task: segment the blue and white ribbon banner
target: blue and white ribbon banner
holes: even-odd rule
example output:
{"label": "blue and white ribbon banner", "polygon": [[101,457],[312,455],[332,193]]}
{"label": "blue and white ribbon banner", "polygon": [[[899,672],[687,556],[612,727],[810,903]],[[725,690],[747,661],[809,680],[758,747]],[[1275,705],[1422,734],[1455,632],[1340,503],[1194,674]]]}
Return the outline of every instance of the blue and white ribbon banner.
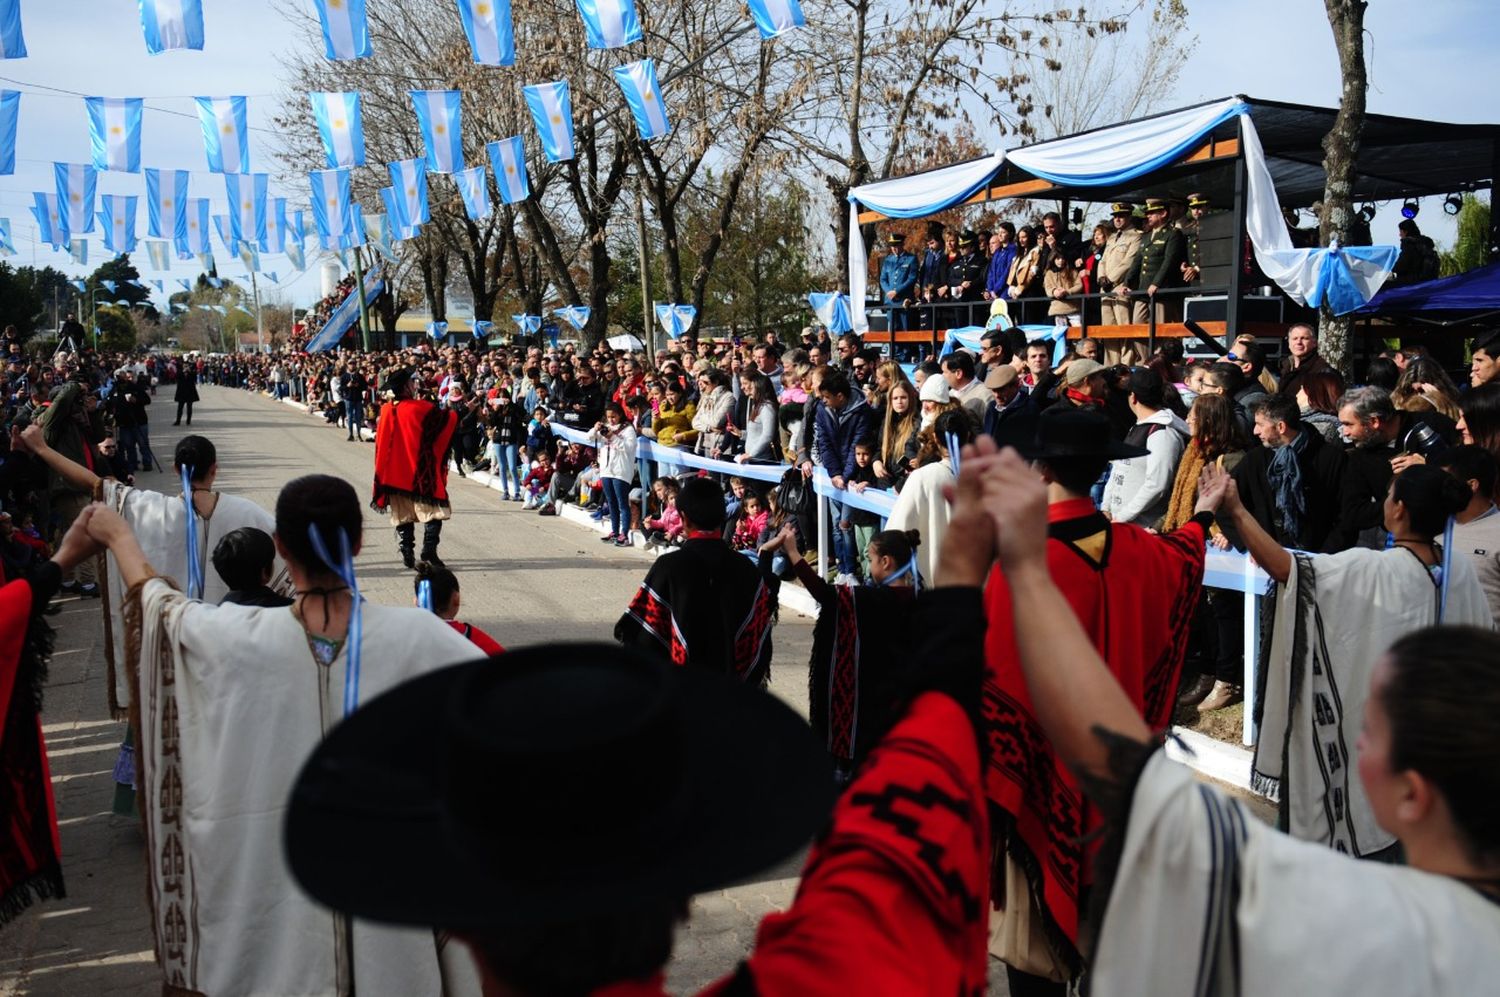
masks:
{"label": "blue and white ribbon banner", "polygon": [[[150,266],[155,271],[168,271],[171,265],[170,254],[170,244],[165,241],[149,241],[145,242]],[[158,286],[158,290],[162,290],[161,281],[154,281]]]}
{"label": "blue and white ribbon banner", "polygon": [[583,330],[587,323],[591,314],[591,308],[587,306],[567,306],[555,309],[554,313],[560,316],[576,330]]}
{"label": "blue and white ribbon banner", "polygon": [[636,121],[641,139],[647,141],[667,135],[671,131],[653,60],[647,58],[642,60],[613,68],[613,74]]}
{"label": "blue and white ribbon banner", "polygon": [[455,173],[454,179],[460,191],[468,218],[473,221],[481,221],[490,217],[493,212],[488,192],[487,168],[481,164]]}
{"label": "blue and white ribbon banner", "polygon": [[13,175],[15,170],[17,133],[21,92],[0,89],[0,175]]}
{"label": "blue and white ribbon banner", "polygon": [[575,0],[586,30],[586,45],[595,49],[608,49],[620,47],[643,40],[643,31],[632,0]]}
{"label": "blue and white ribbon banner", "polygon": [[494,332],[494,323],[490,321],[476,319],[472,323],[472,334],[476,340],[485,340]]}
{"label": "blue and white ribbon banner", "polygon": [[84,164],[54,163],[57,200],[62,215],[64,229],[69,235],[94,232],[94,210],[97,175],[91,166]]}
{"label": "blue and white ribbon banner", "polygon": [[512,66],[515,61],[514,35],[510,0],[457,0],[463,28],[476,64],[492,66]]}
{"label": "blue and white ribbon banner", "polygon": [[320,19],[325,46],[325,55],[330,60],[349,60],[370,57],[373,53],[366,14],[365,0],[314,0]]}
{"label": "blue and white ribbon banner", "polygon": [[838,293],[827,293],[813,292],[808,295],[809,305],[830,334],[839,335],[852,330],[850,296]]}
{"label": "blue and white ribbon banner", "polygon": [[208,167],[211,172],[228,173],[249,173],[249,159],[247,111],[247,99],[242,96],[196,98],[204,137]]}
{"label": "blue and white ribbon banner", "polygon": [[449,327],[449,323],[445,321],[433,321],[428,323],[426,330],[427,335],[434,340],[439,340],[445,338]]}
{"label": "blue and white ribbon banner", "polygon": [[542,316],[533,314],[513,314],[512,319],[516,324],[521,335],[533,335],[542,329]]}
{"label": "blue and white ribbon banner", "polygon": [[114,295],[119,287],[118,282],[106,279],[100,279],[99,282],[109,294]]}
{"label": "blue and white ribbon banner", "polygon": [[143,99],[137,98],[86,97],[85,101],[89,118],[93,168],[99,171],[140,172]]}
{"label": "blue and white ribbon banner", "polygon": [[20,0],[0,0],[0,59],[19,59],[27,56],[20,13]]}
{"label": "blue and white ribbon banner", "polygon": [[328,168],[362,166],[365,162],[365,145],[362,123],[360,95],[356,92],[312,92],[309,96],[318,130],[324,147]]}
{"label": "blue and white ribbon banner", "polygon": [[202,50],[204,45],[204,26],[201,0],[140,0],[140,13],[147,51],[153,55],[170,50]]}
{"label": "blue and white ribbon banner", "polygon": [[464,168],[464,162],[461,131],[461,91],[455,90],[410,91],[427,154],[427,168],[432,172],[455,173]]}
{"label": "blue and white ribbon banner", "polygon": [[11,256],[18,254],[12,238],[12,226],[9,218],[0,218],[0,255]]}
{"label": "blue and white ribbon banner", "polygon": [[234,239],[241,242],[258,243],[265,235],[265,210],[269,175],[262,173],[248,174],[224,174],[224,180],[228,202],[231,231]]}
{"label": "blue and white ribbon banner", "polygon": [[408,159],[387,164],[399,209],[397,213],[399,226],[414,226],[427,223],[430,219],[428,200],[428,183],[426,173],[426,161],[422,159]]}
{"label": "blue and white ribbon banner", "polygon": [[106,194],[101,196],[99,218],[103,228],[104,245],[107,249],[115,254],[132,253],[136,246],[136,226],[137,198],[134,194],[126,196]]}
{"label": "blue and white ribbon banner", "polygon": [[522,89],[547,159],[553,163],[574,159],[574,133],[569,85],[565,80],[547,83],[528,85]]}
{"label": "blue and white ribbon banner", "polygon": [[347,168],[309,172],[311,201],[315,226],[321,240],[326,244],[330,241],[336,242],[353,232],[352,189],[350,172]]}
{"label": "blue and white ribbon banner", "polygon": [[147,167],[145,173],[148,214],[148,232],[151,236],[175,241],[184,238],[190,174],[188,170],[161,170]]}
{"label": "blue and white ribbon banner", "polygon": [[57,249],[63,248],[68,240],[67,228],[55,193],[33,192],[34,204],[30,210],[38,225],[39,240]]}
{"label": "blue and white ribbon banner", "polygon": [[529,195],[529,181],[526,168],[524,146],[521,136],[511,136],[495,142],[488,143],[486,147],[502,202],[512,204],[526,199]]}
{"label": "blue and white ribbon banner", "polygon": [[208,198],[188,198],[185,214],[185,236],[179,247],[179,251],[189,256],[196,256],[211,252],[211,206]]}
{"label": "blue and white ribbon banner", "polygon": [[657,320],[672,339],[680,338],[692,325],[697,313],[695,306],[688,304],[659,303],[654,305]]}
{"label": "blue and white ribbon banner", "polygon": [[762,39],[767,40],[798,28],[804,27],[806,22],[798,0],[748,0],[752,17]]}

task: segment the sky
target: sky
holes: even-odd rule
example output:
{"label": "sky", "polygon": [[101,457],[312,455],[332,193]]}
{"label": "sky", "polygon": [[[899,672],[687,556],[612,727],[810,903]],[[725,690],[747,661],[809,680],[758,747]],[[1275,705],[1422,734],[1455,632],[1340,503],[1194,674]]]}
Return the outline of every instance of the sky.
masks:
{"label": "sky", "polygon": [[[272,193],[306,203],[306,179],[285,174],[276,158],[277,138],[271,119],[280,110],[281,62],[300,34],[272,0],[205,0],[205,51],[147,55],[135,0],[20,0],[29,58],[0,61],[0,87],[22,90],[16,174],[0,177],[0,217],[9,217],[18,254],[11,263],[53,265],[75,276],[93,271],[105,251],[95,232],[86,267],[36,241],[31,192],[54,190],[52,162],[88,163],[91,151],[83,95],[145,97],[142,165],[193,169],[191,197],[210,197],[222,212],[223,178],[208,172],[193,96],[249,96],[252,170],[272,173]],[[1500,121],[1492,96],[1500,90],[1500,61],[1492,57],[1500,31],[1491,0],[1381,0],[1368,8],[1369,112],[1460,122]],[[1185,61],[1172,107],[1232,94],[1330,106],[1338,104],[1340,74],[1322,0],[1187,0],[1196,44],[1183,50]],[[284,258],[265,258],[262,268],[277,272],[279,286],[261,280],[262,299],[306,306],[320,295],[319,254],[309,247],[307,272],[299,274]],[[1452,242],[1453,225],[1435,198],[1427,200],[1417,221],[1441,246]],[[98,193],[144,194],[144,177],[138,174],[101,173]],[[143,247],[132,258],[146,279],[196,277],[197,264],[177,264],[169,274],[151,272]],[[1385,205],[1373,225],[1377,242],[1394,242],[1399,205]],[[246,268],[217,249],[220,276],[240,279]],[[146,236],[144,196],[138,204],[138,235]],[[311,13],[313,0],[291,0]],[[400,0],[368,0],[372,6]]]}

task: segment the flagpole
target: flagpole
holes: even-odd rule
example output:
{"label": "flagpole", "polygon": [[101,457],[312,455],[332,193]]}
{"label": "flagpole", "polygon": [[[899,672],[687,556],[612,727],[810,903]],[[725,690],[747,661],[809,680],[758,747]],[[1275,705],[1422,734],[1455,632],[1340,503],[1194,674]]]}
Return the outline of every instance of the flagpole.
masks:
{"label": "flagpole", "polygon": [[364,291],[364,277],[359,247],[354,247],[352,251],[354,272],[356,279],[354,292],[357,296],[358,310],[362,344],[362,348],[365,352],[369,352],[369,326],[367,306]]}
{"label": "flagpole", "polygon": [[636,186],[636,210],[638,262],[640,278],[640,288],[643,317],[643,328],[648,364],[654,365],[654,330],[650,286],[650,276],[647,263],[647,253],[644,202],[639,177]]}
{"label": "flagpole", "polygon": [[260,301],[258,293],[258,285],[256,277],[256,272],[252,269],[250,276],[252,283],[252,291],[256,314],[257,336],[257,348],[259,353],[264,354],[265,350],[263,327]]}

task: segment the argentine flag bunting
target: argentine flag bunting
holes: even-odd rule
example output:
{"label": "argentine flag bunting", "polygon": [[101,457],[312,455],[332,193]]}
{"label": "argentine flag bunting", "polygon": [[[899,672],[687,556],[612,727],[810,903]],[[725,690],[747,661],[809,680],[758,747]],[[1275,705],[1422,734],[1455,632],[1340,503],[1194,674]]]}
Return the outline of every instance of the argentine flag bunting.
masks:
{"label": "argentine flag bunting", "polygon": [[325,55],[330,60],[347,60],[365,58],[373,55],[366,14],[365,0],[314,0],[320,18],[325,45]]}
{"label": "argentine flag bunting", "polygon": [[203,131],[209,171],[222,173],[249,173],[247,99],[241,96],[196,98]]}
{"label": "argentine flag bunting", "polygon": [[520,136],[513,136],[487,144],[487,149],[502,202],[510,204],[525,200],[529,195],[529,183],[526,169],[524,145]]}
{"label": "argentine flag bunting", "polygon": [[7,256],[12,256],[17,254],[11,234],[12,228],[10,218],[0,218],[0,255]]}
{"label": "argentine flag bunting", "polygon": [[767,40],[795,29],[804,27],[806,22],[798,0],[748,0],[753,19],[762,39]]}
{"label": "argentine flag bunting", "polygon": [[0,175],[13,175],[15,171],[15,155],[20,99],[21,95],[20,91],[0,90]]}
{"label": "argentine flag bunting", "polygon": [[323,143],[329,168],[360,166],[365,164],[365,148],[361,117],[361,98],[357,92],[337,93],[314,92],[309,94],[318,130]]}
{"label": "argentine flag bunting", "polygon": [[93,166],[100,171],[140,172],[141,132],[143,102],[142,98],[121,98],[85,97],[90,124]]}
{"label": "argentine flag bunting", "polygon": [[299,250],[306,242],[305,216],[304,211],[299,209],[291,213],[285,227],[287,247],[296,246]]}
{"label": "argentine flag bunting", "polygon": [[188,255],[200,255],[211,251],[211,216],[210,201],[205,198],[189,198],[185,214],[185,237],[178,250]]}
{"label": "argentine flag bunting", "polygon": [[404,208],[394,187],[386,187],[379,190],[389,223],[393,240],[399,242],[408,240],[420,234],[421,223],[407,223],[403,213]]}
{"label": "argentine flag bunting", "polygon": [[133,195],[126,196],[106,194],[100,197],[101,209],[98,216],[103,227],[104,243],[107,250],[118,255],[134,251],[136,244],[136,225],[137,197]]}
{"label": "argentine flag bunting", "polygon": [[170,50],[202,50],[204,45],[204,29],[202,0],[140,0],[140,14],[148,53],[154,55]]}
{"label": "argentine flag bunting", "polygon": [[523,88],[526,101],[543,146],[544,153],[549,161],[556,162],[574,159],[574,136],[569,85],[565,80],[551,83],[528,85]]}
{"label": "argentine flag bunting", "polygon": [[289,261],[298,271],[305,271],[306,267],[306,262],[304,250],[301,244],[293,243],[289,242],[286,247],[286,254]]}
{"label": "argentine flag bunting", "polygon": [[430,212],[428,204],[428,191],[425,159],[408,159],[387,164],[399,210],[391,212],[399,221],[399,227],[410,227],[430,222]]}
{"label": "argentine flag bunting", "polygon": [[75,263],[82,265],[86,265],[88,260],[88,240],[81,238],[70,238],[67,248]]}
{"label": "argentine flag bunting", "polygon": [[461,91],[455,90],[437,91],[412,91],[411,95],[427,153],[427,167],[431,172],[456,173],[464,168],[461,132]]}
{"label": "argentine flag bunting", "polygon": [[215,214],[213,217],[214,227],[223,246],[232,256],[235,252],[236,240],[232,228],[231,220],[229,214]]}
{"label": "argentine flag bunting", "polygon": [[91,166],[84,164],[54,163],[57,199],[63,216],[64,230],[70,234],[94,232],[94,210],[97,174]]}
{"label": "argentine flag bunting", "polygon": [[264,235],[260,240],[260,251],[270,254],[279,254],[285,252],[286,238],[287,234],[286,199],[278,197],[271,200],[265,213]]}
{"label": "argentine flag bunting", "polygon": [[585,26],[587,47],[598,49],[608,49],[620,47],[643,40],[642,28],[632,0],[576,0],[577,7]]}
{"label": "argentine flag bunting", "polygon": [[235,241],[257,243],[265,236],[265,212],[268,175],[264,173],[248,174],[225,174],[224,178],[229,209],[230,230]]}
{"label": "argentine flag bunting", "polygon": [[510,0],[457,0],[461,20],[476,64],[495,66],[512,66],[515,61],[514,35]]}
{"label": "argentine flag bunting", "polygon": [[587,323],[591,314],[591,308],[587,306],[567,306],[556,309],[554,313],[561,316],[572,326],[579,331],[583,330]]}
{"label": "argentine flag bunting", "polygon": [[671,129],[661,95],[653,60],[648,58],[632,63],[615,67],[613,73],[636,121],[641,139],[647,141],[668,135]]}
{"label": "argentine flag bunting", "polygon": [[[151,268],[155,271],[165,271],[170,270],[169,243],[164,241],[149,241],[145,243]],[[161,291],[161,281],[153,281],[158,287]]]}
{"label": "argentine flag bunting", "polygon": [[56,249],[62,248],[68,240],[67,231],[57,197],[55,193],[34,192],[34,204],[31,211],[38,224],[39,239]]}
{"label": "argentine flag bunting", "polygon": [[461,193],[467,214],[470,220],[478,222],[488,218],[493,213],[488,193],[487,174],[486,167],[481,164],[454,174],[454,179]]}
{"label": "argentine flag bunting", "polygon": [[145,172],[148,213],[148,231],[151,236],[176,241],[184,237],[190,174],[188,170],[162,170],[147,168]]}
{"label": "argentine flag bunting", "polygon": [[23,34],[20,10],[20,0],[0,0],[0,59],[19,59],[28,56]]}
{"label": "argentine flag bunting", "polygon": [[330,240],[335,242],[353,232],[354,216],[352,209],[351,173],[347,168],[309,172],[314,222],[326,249]]}

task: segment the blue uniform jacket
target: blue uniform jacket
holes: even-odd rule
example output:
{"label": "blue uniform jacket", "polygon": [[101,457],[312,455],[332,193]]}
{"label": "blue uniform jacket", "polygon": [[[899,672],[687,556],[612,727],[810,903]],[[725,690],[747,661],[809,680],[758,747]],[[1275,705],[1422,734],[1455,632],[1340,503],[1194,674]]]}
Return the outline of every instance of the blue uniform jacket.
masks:
{"label": "blue uniform jacket", "polygon": [[879,274],[879,282],[882,293],[882,301],[887,300],[887,292],[895,291],[894,301],[899,302],[916,297],[914,290],[916,282],[918,265],[914,254],[902,251],[889,253],[882,261]]}

